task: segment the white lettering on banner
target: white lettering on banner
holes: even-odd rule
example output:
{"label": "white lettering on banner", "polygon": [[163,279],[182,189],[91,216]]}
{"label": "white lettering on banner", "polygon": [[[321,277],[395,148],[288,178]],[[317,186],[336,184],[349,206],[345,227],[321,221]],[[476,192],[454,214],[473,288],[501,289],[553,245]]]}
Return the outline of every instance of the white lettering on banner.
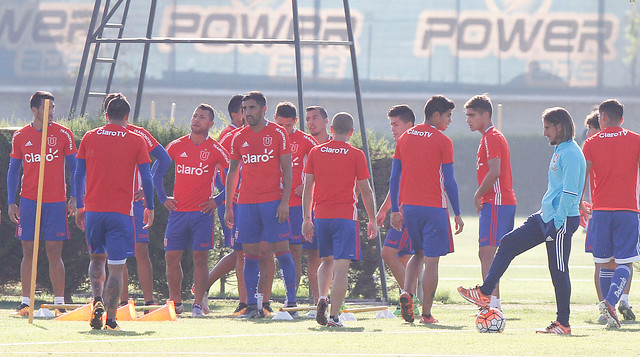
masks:
{"label": "white lettering on banner", "polygon": [[414,129],[410,129],[406,131],[408,135],[413,135],[422,137],[426,137],[428,138],[434,134],[430,132],[418,131]]}
{"label": "white lettering on banner", "polygon": [[[37,163],[41,161],[40,158],[41,160],[40,154],[34,153],[28,153],[24,155],[24,160],[26,163],[30,163],[34,162]],[[50,162],[59,157],[58,154],[58,150],[52,151],[52,149],[49,149],[49,154],[48,152],[45,156],[45,162]]]}
{"label": "white lettering on banner", "polygon": [[210,171],[208,169],[209,165],[203,165],[203,163],[199,163],[199,166],[197,167],[190,166],[182,164],[177,164],[176,167],[176,173],[180,174],[191,175],[200,176]]}
{"label": "white lettering on banner", "polygon": [[265,153],[263,154],[246,154],[242,155],[242,160],[244,164],[255,163],[265,163],[269,161],[270,159],[274,159],[275,157],[273,154],[273,150],[269,150],[265,149]]}
{"label": "white lettering on banner", "polygon": [[348,153],[350,149],[346,148],[332,148],[324,146],[320,148],[321,153],[322,152],[334,154],[346,154]]}
{"label": "white lettering on banner", "polygon": [[101,129],[98,129],[96,132],[97,135],[111,136],[120,137],[124,138],[126,136],[126,132],[122,131],[113,131]]}
{"label": "white lettering on banner", "polygon": [[613,133],[600,133],[597,135],[601,138],[609,138],[622,136],[626,136],[628,132],[626,131],[628,130],[624,130],[619,132]]}

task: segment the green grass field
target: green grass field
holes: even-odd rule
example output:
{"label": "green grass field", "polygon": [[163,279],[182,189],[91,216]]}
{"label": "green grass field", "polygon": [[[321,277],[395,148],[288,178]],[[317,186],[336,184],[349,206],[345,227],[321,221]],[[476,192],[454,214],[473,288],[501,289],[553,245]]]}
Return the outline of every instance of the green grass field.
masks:
{"label": "green grass field", "polygon": [[[596,322],[599,315],[593,281],[593,264],[590,256],[584,253],[584,235],[581,230],[574,236],[570,266],[572,282],[572,336],[553,336],[536,334],[534,330],[545,326],[555,319],[555,306],[553,289],[546,266],[546,252],[542,245],[516,258],[501,282],[503,309],[508,322],[503,334],[479,334],[474,327],[476,309],[459,297],[455,289],[459,285],[472,286],[480,281],[480,270],[477,256],[476,217],[466,217],[465,232],[456,238],[456,252],[441,259],[438,301],[431,310],[440,323],[432,326],[412,325],[397,319],[375,319],[375,312],[358,313],[356,322],[347,322],[346,327],[338,330],[319,326],[312,318],[287,321],[260,320],[248,321],[226,317],[235,307],[235,301],[211,300],[210,307],[213,312],[203,319],[192,319],[187,311],[177,322],[120,322],[123,331],[96,331],[90,329],[87,322],[66,322],[38,319],[30,326],[26,318],[12,317],[10,313],[18,301],[18,297],[4,297],[0,304],[0,355],[86,355],[121,356],[168,354],[174,355],[285,356],[503,356],[628,356],[640,354],[640,324],[634,321],[624,323],[620,330],[608,330]],[[638,305],[636,313],[640,313],[640,287],[636,282],[631,291],[631,305]]]}

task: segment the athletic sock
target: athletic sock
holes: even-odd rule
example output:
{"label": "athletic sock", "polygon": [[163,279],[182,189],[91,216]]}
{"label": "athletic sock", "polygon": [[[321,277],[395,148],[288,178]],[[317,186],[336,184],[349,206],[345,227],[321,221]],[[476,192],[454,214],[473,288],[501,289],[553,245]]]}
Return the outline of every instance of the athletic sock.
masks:
{"label": "athletic sock", "polygon": [[64,298],[65,297],[54,297],[54,305],[63,305],[65,303]]}
{"label": "athletic sock", "polygon": [[296,269],[290,251],[287,251],[276,254],[276,257],[278,260],[282,276],[285,283],[287,299],[289,303],[296,303]]}
{"label": "athletic sock", "polygon": [[257,300],[256,297],[257,288],[259,277],[259,256],[256,256],[245,254],[244,259],[244,274],[245,286],[247,293],[247,299],[249,305],[255,305]]}
{"label": "athletic sock", "polygon": [[264,294],[258,292],[257,291],[255,295],[256,301],[256,305],[262,307],[260,308],[264,307]]}
{"label": "athletic sock", "polygon": [[607,295],[606,300],[613,306],[615,306],[619,300],[629,279],[631,271],[629,267],[625,265],[618,265],[615,270],[615,271],[611,280],[611,285]]}
{"label": "athletic sock", "polygon": [[499,298],[493,295],[491,297],[490,307],[500,309],[498,310],[502,310],[501,307],[501,302]]}
{"label": "athletic sock", "polygon": [[24,297],[23,295],[22,300],[22,304],[25,304],[30,306],[30,298],[28,297]]}
{"label": "athletic sock", "polygon": [[627,307],[629,304],[629,299],[628,301],[629,295],[627,294],[622,294],[620,299],[620,303],[622,303],[626,305]]}
{"label": "athletic sock", "polygon": [[600,292],[603,299],[607,296],[611,283],[614,272],[614,270],[612,269],[608,269],[602,268],[599,273]]}

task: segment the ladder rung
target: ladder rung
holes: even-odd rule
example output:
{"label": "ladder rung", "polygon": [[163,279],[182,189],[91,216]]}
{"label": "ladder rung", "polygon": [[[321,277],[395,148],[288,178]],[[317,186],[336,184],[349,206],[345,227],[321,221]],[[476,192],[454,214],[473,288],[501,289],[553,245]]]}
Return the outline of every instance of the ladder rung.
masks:
{"label": "ladder rung", "polygon": [[91,96],[98,97],[96,96],[103,97],[107,96],[107,93],[101,92],[89,92],[88,95]]}
{"label": "ladder rung", "polygon": [[106,23],[105,26],[105,28],[123,28],[124,26],[123,24],[117,23]]}
{"label": "ladder rung", "polygon": [[103,63],[115,63],[115,59],[113,58],[96,58],[96,62]]}

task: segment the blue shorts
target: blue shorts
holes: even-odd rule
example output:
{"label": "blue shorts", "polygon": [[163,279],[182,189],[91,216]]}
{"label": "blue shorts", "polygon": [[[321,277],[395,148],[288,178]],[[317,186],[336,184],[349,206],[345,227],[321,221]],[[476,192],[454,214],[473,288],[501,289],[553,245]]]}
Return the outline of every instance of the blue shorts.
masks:
{"label": "blue shorts", "polygon": [[360,238],[359,225],[358,221],[338,218],[333,219],[314,219],[314,241],[318,241],[319,253],[320,258],[331,256],[335,259],[361,260]]}
{"label": "blue shorts", "polygon": [[[42,203],[42,207],[40,231],[40,238],[46,241],[61,241],[69,239],[69,235],[67,215],[66,202],[60,201],[61,202]],[[37,201],[22,198],[20,199],[19,212],[20,218],[19,223],[16,228],[16,235],[20,240],[29,241],[33,241],[35,234],[35,221]]]}
{"label": "blue shorts", "polygon": [[[237,241],[237,231],[234,224],[234,229],[227,228],[224,217],[226,208],[224,203],[221,205],[217,206],[217,211],[218,217],[220,222],[224,237],[224,243],[225,247],[231,248],[235,250],[242,251],[242,244]],[[233,205],[234,220],[236,219],[237,213],[237,205]]]}
{"label": "blue shorts", "polygon": [[295,245],[302,245],[304,240],[302,234],[303,213],[302,206],[300,205],[298,206],[289,207],[289,220],[291,228],[291,232],[292,234],[289,243]]}
{"label": "blue shorts", "polygon": [[498,247],[503,236],[513,230],[514,225],[516,205],[494,205],[490,203],[484,203],[482,209],[479,214],[479,246],[493,246]]}
{"label": "blue shorts", "polygon": [[403,215],[406,227],[410,237],[412,246],[416,252],[422,250],[425,257],[436,257],[443,256],[454,251],[453,238],[447,209],[445,208],[409,205],[403,205]]}
{"label": "blue shorts", "polygon": [[594,210],[590,222],[589,226],[592,237],[593,255],[594,262],[599,263],[604,263],[609,262],[614,257],[617,264],[625,264],[634,262],[640,260],[639,233],[639,218],[637,212],[629,211],[610,211]]}
{"label": "blue shorts", "polygon": [[236,226],[238,232],[237,241],[243,244],[258,243],[261,241],[272,243],[290,239],[291,235],[290,225],[288,220],[284,222],[280,223],[276,215],[278,205],[280,204],[280,200],[268,202],[251,204],[237,204]]}
{"label": "blue shorts", "polygon": [[214,234],[213,230],[214,216],[198,211],[178,212],[180,211],[171,211],[168,217],[167,226],[165,231],[164,246],[165,251],[187,250],[190,246],[195,251],[205,251],[213,249]]}
{"label": "blue shorts", "polygon": [[402,226],[402,232],[397,230],[392,227],[390,227],[384,242],[383,246],[386,246],[398,250],[397,256],[400,257],[406,255],[411,255],[415,253],[412,247],[408,232],[406,226]]}
{"label": "blue shorts", "polygon": [[146,226],[143,221],[144,221],[144,215],[145,207],[142,199],[133,203],[134,221],[134,234],[136,243],[149,243],[149,234],[148,229],[142,227]]}
{"label": "blue shorts", "polygon": [[587,230],[585,238],[585,252],[588,253],[593,253],[593,245],[594,235],[591,233],[592,229],[591,220],[590,218],[587,222]]}
{"label": "blue shorts", "polygon": [[125,264],[126,258],[135,256],[135,242],[133,238],[134,227],[133,217],[115,212],[99,212],[85,211],[85,231],[88,249],[90,253],[101,254],[107,254],[109,264]]}

